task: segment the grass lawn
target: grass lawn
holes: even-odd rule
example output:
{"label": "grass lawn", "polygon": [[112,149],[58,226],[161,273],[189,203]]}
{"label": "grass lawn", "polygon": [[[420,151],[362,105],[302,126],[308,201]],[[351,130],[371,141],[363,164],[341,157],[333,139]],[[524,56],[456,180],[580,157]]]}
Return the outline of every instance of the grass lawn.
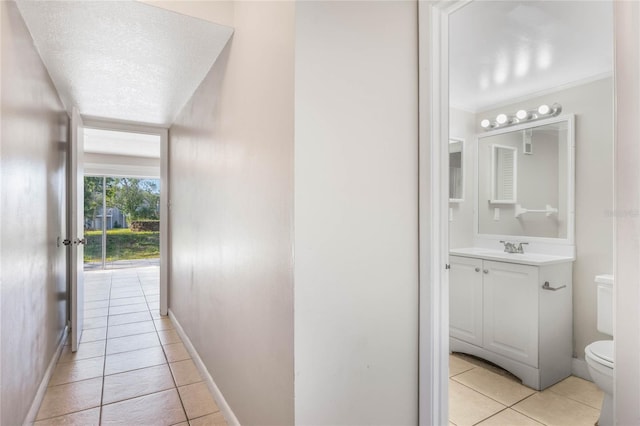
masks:
{"label": "grass lawn", "polygon": [[[117,229],[107,230],[107,243],[106,256],[108,261],[121,260],[153,258],[157,258],[160,254],[159,247],[159,232],[146,231],[142,232],[133,232],[126,228],[124,229]],[[84,262],[90,262],[101,261],[102,257],[102,231],[85,231],[86,244],[84,251]]]}

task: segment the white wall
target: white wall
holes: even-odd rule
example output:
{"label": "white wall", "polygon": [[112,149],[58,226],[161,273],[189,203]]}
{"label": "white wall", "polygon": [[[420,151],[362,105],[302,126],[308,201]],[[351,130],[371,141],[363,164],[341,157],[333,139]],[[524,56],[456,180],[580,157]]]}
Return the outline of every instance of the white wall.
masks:
{"label": "white wall", "polygon": [[0,425],[17,425],[23,423],[47,368],[56,350],[67,316],[66,289],[65,248],[56,246],[57,237],[66,238],[65,181],[68,117],[14,2],[0,2],[0,11],[2,23],[1,49],[2,74],[0,180],[0,254]]}
{"label": "white wall", "polygon": [[614,321],[615,339],[615,414],[618,425],[640,425],[640,364],[637,357],[640,352],[640,248],[638,243],[640,239],[640,150],[638,139],[640,132],[640,41],[640,2],[614,2],[616,65],[616,103],[615,182],[615,255],[615,316]]}
{"label": "white wall", "polygon": [[573,286],[574,353],[579,359],[584,359],[584,348],[591,342],[609,337],[598,332],[596,326],[596,287],[594,281],[595,275],[613,272],[613,166],[613,85],[611,77],[563,90],[547,95],[477,114],[476,123],[486,117],[495,117],[498,112],[512,112],[525,107],[529,108],[544,103],[550,104],[557,102],[563,105],[563,113],[572,113],[576,115],[575,139],[576,143],[575,207],[576,211],[576,226],[575,230],[576,258],[573,268]]}
{"label": "white wall", "polygon": [[84,152],[84,167],[85,175],[102,175],[118,177],[160,178],[160,158],[141,157],[124,155],[103,154]]}
{"label": "white wall", "polygon": [[[170,128],[171,268],[169,307],[182,326],[235,415],[242,425],[285,425],[294,423],[293,310],[293,231],[294,2],[235,2],[226,4],[233,11],[222,11],[220,18],[235,29],[233,37],[206,78]],[[170,7],[216,21],[221,4],[214,2],[176,3]]]}
{"label": "white wall", "polygon": [[371,2],[298,2],[296,6],[295,167],[295,403],[296,423],[301,425],[416,424],[418,411],[418,233],[417,10],[416,2]]}

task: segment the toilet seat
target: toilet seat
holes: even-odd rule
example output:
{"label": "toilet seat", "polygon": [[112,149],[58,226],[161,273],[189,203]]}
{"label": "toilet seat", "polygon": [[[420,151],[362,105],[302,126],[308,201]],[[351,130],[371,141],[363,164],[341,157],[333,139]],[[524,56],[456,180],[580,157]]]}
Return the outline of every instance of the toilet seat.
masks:
{"label": "toilet seat", "polygon": [[612,340],[606,340],[604,341],[597,341],[592,343],[585,348],[585,354],[594,361],[606,367],[613,369],[614,367],[614,346]]}

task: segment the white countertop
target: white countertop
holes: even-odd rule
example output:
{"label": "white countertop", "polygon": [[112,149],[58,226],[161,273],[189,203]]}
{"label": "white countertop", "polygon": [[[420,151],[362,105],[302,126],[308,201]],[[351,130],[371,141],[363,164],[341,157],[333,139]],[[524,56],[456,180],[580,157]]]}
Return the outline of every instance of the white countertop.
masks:
{"label": "white countertop", "polygon": [[538,266],[556,264],[568,262],[573,262],[575,259],[571,257],[552,255],[537,253],[525,253],[521,254],[515,253],[507,253],[503,251],[478,247],[463,248],[450,249],[449,254],[459,256],[477,258],[488,260],[500,261],[512,263],[523,264]]}

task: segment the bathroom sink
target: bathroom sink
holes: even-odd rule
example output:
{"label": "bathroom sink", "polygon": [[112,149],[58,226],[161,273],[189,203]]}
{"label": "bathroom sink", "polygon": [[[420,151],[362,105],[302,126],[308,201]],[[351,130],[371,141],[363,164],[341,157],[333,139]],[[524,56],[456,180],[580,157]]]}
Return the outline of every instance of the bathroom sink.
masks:
{"label": "bathroom sink", "polygon": [[450,249],[450,255],[479,258],[489,260],[503,261],[513,263],[535,265],[544,265],[568,262],[575,260],[571,257],[561,256],[538,253],[507,253],[503,251],[479,247],[471,247],[467,248]]}

